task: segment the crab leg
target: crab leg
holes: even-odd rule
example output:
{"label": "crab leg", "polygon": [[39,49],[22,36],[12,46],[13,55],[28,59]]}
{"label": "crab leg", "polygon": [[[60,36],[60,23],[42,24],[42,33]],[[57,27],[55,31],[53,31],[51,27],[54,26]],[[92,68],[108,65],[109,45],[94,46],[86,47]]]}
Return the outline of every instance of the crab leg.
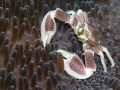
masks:
{"label": "crab leg", "polygon": [[103,66],[104,72],[107,72],[107,69],[105,64],[104,57],[103,53],[100,51],[97,53],[95,54],[98,54],[101,58],[101,62]]}
{"label": "crab leg", "polygon": [[85,55],[85,61],[86,69],[90,69],[94,71],[96,71],[96,67],[94,59],[94,52],[91,50],[84,50],[86,51],[82,54]]}
{"label": "crab leg", "polygon": [[[100,56],[102,65],[104,70],[105,73],[107,71],[104,59],[104,56],[101,50],[100,51],[98,47],[93,47],[95,48],[91,49],[93,52]],[[86,44],[87,43],[83,44],[83,49],[84,51],[88,49],[86,48],[91,48]]]}
{"label": "crab leg", "polygon": [[101,51],[105,52],[111,63],[111,67],[114,67],[115,64],[114,61],[111,56],[109,51],[104,47],[102,45],[98,45],[98,49],[99,47]]}
{"label": "crab leg", "polygon": [[107,73],[107,69],[105,64],[103,52],[98,49],[96,47],[93,49],[94,53],[95,53],[100,56],[102,65],[105,73],[106,71]]}
{"label": "crab leg", "polygon": [[85,12],[83,12],[80,8],[77,12],[78,17],[79,15],[79,20],[81,23],[82,25],[84,22],[88,22],[88,18]]}
{"label": "crab leg", "polygon": [[95,62],[94,64],[93,52],[90,50],[86,50],[84,54],[85,56],[85,62],[86,68],[84,65],[82,61],[75,53],[73,54],[70,53],[64,50],[59,49],[59,50],[56,51],[59,52],[67,59],[64,59],[64,70],[70,75],[78,79],[85,79],[90,77],[96,69]]}

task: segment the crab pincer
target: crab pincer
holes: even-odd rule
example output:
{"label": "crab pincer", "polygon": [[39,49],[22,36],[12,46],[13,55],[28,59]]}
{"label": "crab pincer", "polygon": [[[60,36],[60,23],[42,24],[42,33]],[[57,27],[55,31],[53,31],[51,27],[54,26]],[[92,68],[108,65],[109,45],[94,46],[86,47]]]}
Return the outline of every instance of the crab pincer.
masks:
{"label": "crab pincer", "polygon": [[84,79],[88,78],[92,75],[95,70],[96,72],[96,66],[94,60],[94,55],[93,51],[89,50],[87,50],[84,52],[85,58],[85,66],[82,61],[77,54],[73,53],[73,54],[64,50],[60,49],[58,50],[56,51],[59,52],[63,55],[64,59],[65,57],[64,62],[64,70],[70,75],[78,79]]}
{"label": "crab pincer", "polygon": [[43,43],[43,44],[45,48],[46,44],[49,44],[52,38],[56,32],[56,25],[55,18],[65,23],[67,23],[71,25],[72,26],[76,26],[77,24],[77,19],[72,16],[71,16],[62,10],[58,8],[56,10],[50,11],[45,15],[42,21],[41,28],[41,36]]}
{"label": "crab pincer", "polygon": [[56,31],[56,24],[53,16],[54,12],[55,11],[51,11],[47,13],[44,17],[42,21],[41,28],[41,37],[43,42],[44,48],[46,45],[46,44],[50,43],[51,40]]}

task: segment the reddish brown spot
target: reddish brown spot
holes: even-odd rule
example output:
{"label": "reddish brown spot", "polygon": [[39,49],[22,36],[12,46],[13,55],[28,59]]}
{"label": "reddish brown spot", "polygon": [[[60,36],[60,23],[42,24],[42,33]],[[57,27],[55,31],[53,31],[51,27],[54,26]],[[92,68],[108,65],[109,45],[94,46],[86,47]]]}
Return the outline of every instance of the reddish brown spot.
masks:
{"label": "reddish brown spot", "polygon": [[101,51],[103,50],[103,46],[102,45],[98,45],[95,47]]}
{"label": "reddish brown spot", "polygon": [[81,13],[79,13],[79,18],[81,23],[83,24],[85,21],[84,15],[83,12]]}
{"label": "reddish brown spot", "polygon": [[78,22],[78,21],[74,16],[73,19],[71,22],[72,22],[71,25],[72,26],[77,26]]}
{"label": "reddish brown spot", "polygon": [[84,53],[85,57],[85,62],[86,68],[91,69],[95,69],[96,66],[95,65],[93,54],[90,52],[85,51],[87,52]]}
{"label": "reddish brown spot", "polygon": [[83,64],[77,56],[73,56],[71,59],[70,63],[69,64],[71,69],[77,73],[81,75],[86,75],[85,69],[83,65]]}
{"label": "reddish brown spot", "polygon": [[86,42],[88,46],[92,47],[91,48],[96,46],[98,44],[90,39],[88,40],[86,41],[88,42]]}
{"label": "reddish brown spot", "polygon": [[93,41],[98,44],[98,36],[97,32],[93,27],[88,24],[88,28],[92,35],[91,39],[92,37],[93,39]]}
{"label": "reddish brown spot", "polygon": [[53,31],[54,29],[54,25],[55,27],[54,23],[53,18],[52,20],[51,15],[48,15],[45,22],[45,30],[48,31]]}
{"label": "reddish brown spot", "polygon": [[57,9],[55,13],[55,18],[61,21],[65,22],[69,22],[70,20],[70,15],[63,11],[64,10]]}
{"label": "reddish brown spot", "polygon": [[96,47],[95,47],[91,49],[92,51],[98,55],[99,55],[99,51],[101,51]]}
{"label": "reddish brown spot", "polygon": [[80,22],[79,17],[75,12],[73,15],[77,20],[78,21]]}

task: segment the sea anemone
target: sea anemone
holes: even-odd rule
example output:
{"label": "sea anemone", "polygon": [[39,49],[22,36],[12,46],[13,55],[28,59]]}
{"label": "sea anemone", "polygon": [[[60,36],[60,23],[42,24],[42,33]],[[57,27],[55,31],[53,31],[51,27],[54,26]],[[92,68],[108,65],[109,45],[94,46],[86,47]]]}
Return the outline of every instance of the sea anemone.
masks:
{"label": "sea anemone", "polygon": [[[120,51],[119,47],[120,43],[119,44],[120,39],[119,34],[120,34],[119,29],[120,19],[120,15],[119,11],[120,9],[119,4],[120,6],[120,0],[81,0],[0,0],[0,90],[17,90],[15,89],[23,90],[110,90],[108,89],[119,90],[120,88]],[[109,60],[105,60],[107,65],[108,73],[103,72],[102,66],[99,59],[101,59],[95,54],[95,62],[97,67],[97,71],[89,78],[84,80],[79,80],[75,78],[70,76],[64,71],[64,66],[62,54],[55,51],[59,48],[72,52],[75,52],[84,62],[84,58],[82,54],[83,52],[82,47],[82,43],[77,40],[75,35],[72,29],[69,25],[56,20],[57,26],[57,31],[49,45],[48,43],[44,49],[43,42],[41,39],[40,32],[41,21],[45,15],[48,11],[56,9],[58,7],[66,11],[71,9],[75,11],[81,9],[87,12],[88,17],[91,24],[96,30],[99,34],[100,40],[102,45],[106,46],[109,50],[116,64],[114,68],[111,68]]]}

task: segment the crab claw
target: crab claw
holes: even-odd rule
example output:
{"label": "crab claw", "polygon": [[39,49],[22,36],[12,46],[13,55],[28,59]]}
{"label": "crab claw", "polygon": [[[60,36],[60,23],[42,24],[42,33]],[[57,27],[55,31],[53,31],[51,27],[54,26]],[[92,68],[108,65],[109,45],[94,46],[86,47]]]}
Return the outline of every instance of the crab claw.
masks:
{"label": "crab claw", "polygon": [[64,70],[70,75],[78,79],[85,79],[90,77],[96,69],[96,68],[94,61],[94,57],[93,59],[94,53],[90,50],[86,50],[84,54],[85,56],[85,62],[86,68],[84,65],[82,61],[79,57],[79,56],[74,53],[75,54],[72,54],[64,50],[59,49],[59,50],[56,51],[59,52],[67,59],[64,59]]}
{"label": "crab claw", "polygon": [[78,22],[76,18],[75,17],[68,14],[62,10],[58,8],[56,10],[50,11],[45,15],[42,21],[41,28],[41,36],[43,43],[43,44],[45,48],[46,44],[50,43],[51,40],[56,31],[56,27],[55,18],[65,23],[69,23],[67,24],[71,25],[72,28],[76,28],[74,27],[76,26]]}
{"label": "crab claw", "polygon": [[43,44],[45,48],[46,44],[50,43],[51,40],[56,31],[56,24],[54,18],[54,11],[51,11],[47,13],[44,17],[42,21],[41,28],[41,36],[43,43]]}

